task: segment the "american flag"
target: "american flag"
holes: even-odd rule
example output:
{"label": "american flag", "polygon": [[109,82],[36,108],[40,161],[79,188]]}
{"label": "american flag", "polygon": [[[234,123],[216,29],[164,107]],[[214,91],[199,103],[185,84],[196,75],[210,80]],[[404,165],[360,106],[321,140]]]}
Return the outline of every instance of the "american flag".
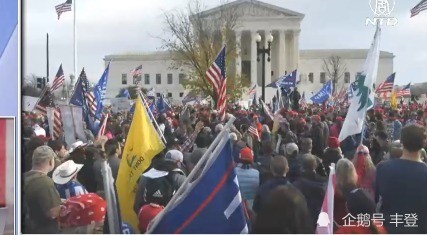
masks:
{"label": "american flag", "polygon": [[104,118],[103,122],[98,132],[97,138],[98,136],[98,138],[104,135],[105,133],[107,122],[109,117],[108,113],[107,113]]}
{"label": "american flag", "polygon": [[[53,133],[50,134],[53,136],[53,139],[58,139],[62,129],[61,115],[59,109],[55,107],[54,98],[53,100],[53,95],[49,86],[46,86],[42,93],[38,102],[35,107],[35,110],[39,112],[45,116],[48,116],[48,118],[52,118],[53,122]],[[48,115],[48,109],[52,110],[50,111],[51,115]]]}
{"label": "american flag", "polygon": [[256,91],[256,83],[248,92],[247,94],[250,96],[254,95]]}
{"label": "american flag", "polygon": [[225,62],[225,46],[224,46],[212,64],[208,69],[206,73],[206,78],[211,85],[213,86],[214,90],[217,95],[217,105],[218,113],[223,121],[225,117],[226,101],[226,85]]}
{"label": "american flag", "polygon": [[130,71],[131,75],[135,78],[141,75],[142,71],[142,65],[139,66],[134,69]]}
{"label": "american flag", "polygon": [[391,92],[393,90],[395,77],[395,73],[392,73],[387,79],[381,83],[380,84],[377,88],[375,93],[379,94],[384,93]]}
{"label": "american flag", "polygon": [[60,4],[56,6],[55,7],[56,12],[58,16],[58,20],[60,19],[60,15],[65,12],[71,11],[72,0],[68,0],[64,3]]}
{"label": "american flag", "polygon": [[86,92],[85,97],[86,95],[86,100],[89,110],[90,115],[95,116],[96,111],[97,107],[97,105],[94,95],[92,91],[88,92]]}
{"label": "american flag", "polygon": [[46,108],[47,112],[47,117],[51,120],[49,120],[53,125],[52,129],[50,130],[53,130],[53,133],[51,133],[52,139],[54,140],[59,138],[62,130],[62,126],[60,108],[48,107]]}
{"label": "american flag", "polygon": [[260,141],[260,137],[258,133],[257,128],[255,123],[253,123],[249,126],[248,131],[251,135],[252,134],[253,137],[257,139],[256,140]]}
{"label": "american flag", "polygon": [[411,96],[410,87],[411,84],[410,83],[404,87],[402,88],[404,89],[399,90],[396,94],[397,97],[410,96]]}
{"label": "american flag", "polygon": [[65,80],[64,73],[62,68],[62,64],[61,64],[55,77],[52,84],[51,91],[53,92],[58,89],[64,84]]}
{"label": "american flag", "polygon": [[37,103],[35,106],[35,110],[39,112],[44,115],[47,115],[47,107],[55,107],[54,98],[53,100],[53,95],[49,86],[46,86],[44,90],[43,90],[38,102]]}
{"label": "american flag", "polygon": [[92,91],[89,91],[89,89],[90,85],[85,72],[84,69],[83,69],[80,75],[80,78],[83,85],[82,87],[84,96],[85,96],[85,100],[88,108],[89,114],[93,117],[94,117],[96,112],[97,106],[96,100],[94,95]]}
{"label": "american flag", "polygon": [[422,0],[421,2],[412,9],[411,10],[411,17],[413,17],[417,15],[422,11],[427,9],[427,0]]}

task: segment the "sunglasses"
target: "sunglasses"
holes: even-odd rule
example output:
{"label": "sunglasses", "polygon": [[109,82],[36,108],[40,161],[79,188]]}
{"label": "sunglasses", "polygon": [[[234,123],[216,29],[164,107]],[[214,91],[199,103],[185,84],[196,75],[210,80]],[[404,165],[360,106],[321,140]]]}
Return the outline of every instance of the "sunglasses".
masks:
{"label": "sunglasses", "polygon": [[358,155],[362,155],[366,156],[370,154],[367,152],[357,152]]}

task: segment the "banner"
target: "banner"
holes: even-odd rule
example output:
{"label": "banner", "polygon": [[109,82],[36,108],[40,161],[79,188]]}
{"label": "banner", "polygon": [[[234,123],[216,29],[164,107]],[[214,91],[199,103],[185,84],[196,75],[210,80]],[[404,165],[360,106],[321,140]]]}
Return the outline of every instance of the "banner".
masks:
{"label": "banner", "polygon": [[39,99],[39,97],[26,96],[22,96],[22,110],[28,112],[34,111],[33,110]]}
{"label": "banner", "polygon": [[321,90],[312,97],[310,98],[314,104],[319,104],[324,102],[327,100],[328,100],[332,93],[332,80],[329,80],[322,88]]}
{"label": "banner", "polygon": [[77,139],[82,141],[86,144],[88,140],[87,140],[83,125],[84,122],[82,114],[82,107],[74,106],[70,106],[72,110],[73,119],[75,128],[75,135]]}
{"label": "banner", "polygon": [[67,146],[71,146],[72,144],[76,142],[75,128],[74,124],[72,111],[69,105],[62,105],[60,106],[59,106],[61,113],[61,118],[63,126],[64,135]]}
{"label": "banner", "polygon": [[122,112],[126,112],[130,110],[131,106],[130,100],[126,97],[120,97],[118,98],[114,98],[110,99],[111,107],[112,111],[115,113]]}

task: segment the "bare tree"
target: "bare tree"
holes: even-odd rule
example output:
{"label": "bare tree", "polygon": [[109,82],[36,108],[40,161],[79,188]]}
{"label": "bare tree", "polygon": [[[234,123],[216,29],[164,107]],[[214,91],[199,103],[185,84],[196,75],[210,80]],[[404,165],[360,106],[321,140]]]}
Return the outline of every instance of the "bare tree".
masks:
{"label": "bare tree", "polygon": [[243,77],[238,77],[233,73],[234,63],[236,56],[236,44],[234,30],[236,27],[240,13],[236,7],[221,5],[218,11],[207,13],[203,11],[204,9],[199,0],[194,0],[189,3],[187,9],[184,11],[165,12],[165,32],[171,37],[164,38],[160,37],[163,45],[162,48],[171,52],[173,63],[173,68],[188,72],[187,77],[183,82],[184,87],[198,94],[211,96],[214,101],[218,99],[212,87],[205,78],[206,71],[215,59],[223,45],[226,44],[226,60],[227,94],[229,98],[234,99],[240,98],[244,87],[248,87],[250,83],[248,79]]}
{"label": "bare tree", "polygon": [[333,93],[335,94],[337,91],[337,85],[339,80],[344,76],[345,72],[347,72],[347,66],[344,60],[339,56],[331,56],[326,59],[323,59],[323,70],[326,74],[332,81],[333,85]]}

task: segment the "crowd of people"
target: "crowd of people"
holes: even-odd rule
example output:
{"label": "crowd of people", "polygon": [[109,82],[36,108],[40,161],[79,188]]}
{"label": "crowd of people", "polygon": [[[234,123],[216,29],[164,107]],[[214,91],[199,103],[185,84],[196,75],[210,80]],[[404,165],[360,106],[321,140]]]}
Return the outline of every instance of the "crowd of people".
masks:
{"label": "crowd of people", "polygon": [[[218,113],[205,105],[174,107],[156,118],[159,128],[166,140],[166,149],[154,158],[150,167],[140,176],[133,209],[139,220],[138,230],[143,234],[156,215],[163,210],[197,164],[217,135],[224,129],[224,125],[233,115],[236,119],[228,132],[232,143],[232,154],[241,194],[247,213],[247,221],[250,233],[315,233],[317,222],[326,192],[331,165],[335,163],[336,181],[334,205],[334,233],[427,233],[427,156],[426,112],[419,106],[399,106],[399,110],[382,107],[368,111],[363,133],[348,137],[340,143],[338,139],[346,113],[346,107],[324,107],[312,106],[287,110],[283,108],[270,117],[262,108],[254,106],[247,110],[237,105],[229,106],[224,120],[220,120]],[[101,166],[106,161],[112,169],[113,179],[117,178],[121,155],[132,120],[132,113],[111,113],[104,136],[95,136],[87,130],[88,144],[79,141],[67,147],[62,139],[52,140],[49,135],[45,117],[32,113],[23,113],[22,183],[23,231],[30,233],[86,233],[107,232],[105,195]]]}

